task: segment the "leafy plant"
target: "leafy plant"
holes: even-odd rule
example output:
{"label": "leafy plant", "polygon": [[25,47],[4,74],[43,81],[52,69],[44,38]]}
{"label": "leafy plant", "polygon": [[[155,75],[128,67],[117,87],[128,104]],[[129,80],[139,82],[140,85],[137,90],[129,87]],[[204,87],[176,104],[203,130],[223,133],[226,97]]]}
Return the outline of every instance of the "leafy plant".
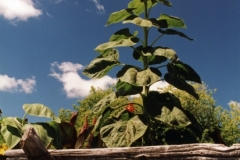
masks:
{"label": "leafy plant", "polygon": [[[194,132],[196,136],[192,136],[190,141],[185,138],[179,143],[190,142],[196,142],[201,135],[202,130],[199,126],[198,122],[192,114],[184,109],[176,96],[170,93],[162,93],[154,91],[149,91],[150,86],[156,82],[164,80],[175,87],[188,93],[198,100],[200,96],[196,93],[194,88],[187,81],[201,83],[201,79],[191,66],[180,61],[175,51],[168,47],[159,46],[155,45],[158,39],[165,35],[175,35],[180,36],[189,40],[194,40],[183,33],[171,28],[186,28],[184,21],[178,17],[162,14],[157,18],[150,17],[150,13],[153,8],[160,4],[171,7],[172,3],[167,0],[131,0],[128,4],[127,8],[110,14],[106,26],[121,22],[125,24],[131,23],[143,30],[143,38],[138,37],[138,31],[130,32],[130,28],[124,28],[117,31],[110,37],[108,42],[99,45],[94,49],[100,54],[84,69],[83,74],[91,78],[100,78],[108,74],[110,70],[116,66],[123,66],[121,70],[115,75],[118,79],[116,87],[115,93],[107,96],[96,104],[92,109],[97,116],[99,117],[93,131],[95,137],[100,136],[104,143],[108,147],[118,147],[140,145],[148,145],[153,144],[149,141],[150,129],[153,123],[168,126],[168,130],[166,137],[172,137],[178,132],[186,136]],[[119,61],[119,54],[118,47],[128,47],[132,49],[132,55],[134,59],[142,63],[142,67],[123,63]],[[138,103],[133,104],[130,102],[123,105],[116,103],[121,97],[138,94],[142,97],[142,104]],[[158,35],[153,42],[149,42],[149,31],[154,29],[158,31]],[[163,75],[159,68],[166,67],[168,72]],[[184,128],[177,130],[175,128]]]}
{"label": "leafy plant", "polygon": [[[60,149],[64,147],[69,148],[74,148],[74,147],[77,137],[76,129],[74,127],[74,122],[75,124],[77,114],[74,114],[72,118],[71,119],[70,123],[65,122],[61,122],[59,118],[55,116],[52,110],[46,106],[45,106],[41,104],[24,104],[23,107],[24,112],[25,110],[25,114],[23,118],[11,117],[6,117],[2,118],[0,123],[1,125],[1,138],[6,143],[2,143],[2,144],[6,144],[8,149],[16,148],[20,148],[19,143],[24,132],[30,127],[34,128],[37,134],[45,146],[46,146],[50,147],[51,145],[56,148]],[[26,116],[29,115],[48,118],[52,119],[52,120],[48,122],[28,123]]]}

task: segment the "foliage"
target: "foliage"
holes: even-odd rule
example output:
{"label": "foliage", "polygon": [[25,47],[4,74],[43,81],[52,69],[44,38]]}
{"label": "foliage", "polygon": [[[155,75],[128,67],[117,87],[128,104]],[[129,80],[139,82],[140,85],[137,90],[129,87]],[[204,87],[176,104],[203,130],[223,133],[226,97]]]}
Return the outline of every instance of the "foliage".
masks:
{"label": "foliage", "polygon": [[[201,79],[191,66],[180,61],[175,51],[168,47],[158,46],[154,46],[158,39],[165,35],[175,35],[180,36],[189,40],[193,40],[183,33],[170,28],[186,28],[184,21],[178,17],[162,14],[157,18],[150,17],[150,11],[160,4],[170,7],[173,5],[167,0],[131,0],[127,8],[110,14],[109,18],[106,25],[109,25],[121,22],[124,24],[130,23],[142,29],[143,33],[143,38],[138,37],[138,31],[130,32],[130,28],[123,28],[117,31],[110,37],[108,42],[99,45],[94,49],[100,54],[87,65],[82,74],[94,79],[104,77],[114,66],[123,66],[121,70],[115,75],[118,79],[115,90],[115,93],[111,93],[99,101],[92,108],[92,113],[97,115],[98,119],[92,131],[95,137],[100,136],[104,143],[108,147],[118,147],[140,145],[152,145],[152,142],[149,142],[150,132],[152,127],[161,126],[168,126],[165,137],[167,145],[176,141],[170,142],[170,139],[176,135],[181,135],[186,138],[181,140],[176,143],[184,143],[195,142],[201,137],[202,133],[198,120],[194,117],[192,113],[183,108],[179,99],[173,94],[168,92],[164,93],[160,93],[155,91],[148,91],[151,85],[159,81],[164,80],[175,87],[186,92],[196,99],[200,99],[193,86],[187,81],[201,83]],[[132,50],[132,55],[134,59],[142,63],[142,67],[123,63],[119,61],[119,54],[118,47],[130,47]],[[125,104],[117,102],[125,96],[135,95],[133,94],[140,94],[143,103],[133,103],[130,101]],[[149,31],[157,29],[158,35],[154,41],[150,44],[149,37]],[[163,66],[167,68],[167,73],[163,74],[159,69]],[[196,135],[188,138],[192,134]]]}
{"label": "foliage", "polygon": [[[74,148],[77,137],[76,129],[74,128],[73,124],[65,122],[61,122],[59,118],[55,116],[52,110],[46,106],[42,104],[24,104],[23,107],[25,114],[23,118],[11,117],[6,117],[2,118],[0,122],[1,126],[1,131],[0,138],[1,144],[3,150],[7,148],[11,149],[14,148],[19,148],[21,147],[19,143],[24,132],[30,127],[34,128],[37,134],[43,143],[47,147],[51,147],[51,144],[55,148],[60,149],[64,147],[70,148]],[[27,115],[50,118],[52,120],[48,122],[28,123]],[[71,120],[73,119],[78,115],[74,115]],[[71,122],[74,123],[74,120]]]}

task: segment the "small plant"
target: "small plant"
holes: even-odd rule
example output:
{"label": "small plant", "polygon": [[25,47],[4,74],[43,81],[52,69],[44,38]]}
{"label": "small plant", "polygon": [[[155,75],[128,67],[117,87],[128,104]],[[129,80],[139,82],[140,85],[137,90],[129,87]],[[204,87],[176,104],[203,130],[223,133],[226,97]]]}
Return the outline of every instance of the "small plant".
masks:
{"label": "small plant", "polygon": [[[94,49],[100,54],[84,69],[83,74],[94,79],[104,77],[114,66],[122,66],[121,70],[115,75],[118,79],[115,92],[107,96],[96,104],[91,111],[99,117],[92,131],[93,135],[101,139],[107,147],[119,147],[153,145],[157,135],[152,133],[161,132],[165,134],[159,136],[162,140],[161,143],[169,144],[188,143],[195,143],[201,137],[202,131],[200,126],[192,114],[183,109],[178,98],[170,93],[160,93],[156,91],[149,91],[150,86],[156,82],[164,80],[175,87],[188,93],[197,99],[199,98],[193,87],[187,81],[201,83],[201,79],[192,67],[180,61],[175,51],[171,48],[155,45],[159,38],[165,35],[175,35],[180,36],[189,40],[193,40],[183,33],[170,28],[186,28],[184,21],[178,17],[162,14],[157,18],[150,17],[151,10],[158,5],[162,4],[168,7],[172,7],[172,4],[167,0],[131,0],[126,8],[111,14],[107,22],[107,26],[112,24],[122,22],[124,25],[130,23],[140,28],[143,32],[143,38],[138,38],[138,31],[130,32],[129,28],[120,29],[111,36],[108,42],[99,45]],[[131,64],[126,64],[119,61],[119,52],[116,47],[128,47],[132,49],[130,52],[134,60],[142,62],[142,66],[135,66]],[[124,106],[117,103],[121,97],[126,96],[133,95],[138,93],[142,99],[143,104],[133,103],[125,104]],[[156,39],[151,42],[149,41],[149,30],[157,30]],[[159,68],[167,67],[167,73],[163,76]]]}

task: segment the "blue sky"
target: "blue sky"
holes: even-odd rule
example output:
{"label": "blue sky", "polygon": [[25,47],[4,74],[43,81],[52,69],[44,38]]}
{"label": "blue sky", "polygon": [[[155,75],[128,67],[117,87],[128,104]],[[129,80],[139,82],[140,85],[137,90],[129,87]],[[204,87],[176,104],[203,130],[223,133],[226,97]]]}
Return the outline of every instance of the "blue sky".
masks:
{"label": "blue sky", "polygon": [[[115,73],[118,69],[115,69],[107,76],[99,80],[90,80],[80,73],[84,67],[94,58],[99,54],[93,50],[98,45],[108,41],[109,37],[116,31],[122,28],[128,27],[132,32],[139,28],[131,24],[115,24],[105,27],[108,18],[110,13],[126,8],[130,0],[14,0],[0,0],[0,107],[3,112],[3,116],[13,116],[22,117],[24,113],[21,106],[26,103],[41,103],[49,107],[56,113],[60,108],[71,109],[73,104],[88,95],[89,88],[93,85],[96,87],[104,87],[115,82]],[[159,17],[160,13],[176,16],[184,19],[188,29],[177,29],[196,40],[192,41],[176,36],[164,36],[159,40],[157,44],[165,47],[169,47],[175,50],[182,61],[192,66],[199,74],[204,82],[208,85],[210,89],[218,89],[214,96],[217,101],[217,104],[227,108],[229,102],[234,101],[240,102],[240,33],[238,29],[240,25],[240,1],[212,1],[204,0],[200,1],[178,0],[172,0],[173,6],[172,8],[160,5],[155,8],[152,13],[152,17]],[[132,60],[131,49],[126,49],[120,48],[120,60],[125,63],[138,64]],[[150,35],[150,39],[159,33],[153,29]]]}

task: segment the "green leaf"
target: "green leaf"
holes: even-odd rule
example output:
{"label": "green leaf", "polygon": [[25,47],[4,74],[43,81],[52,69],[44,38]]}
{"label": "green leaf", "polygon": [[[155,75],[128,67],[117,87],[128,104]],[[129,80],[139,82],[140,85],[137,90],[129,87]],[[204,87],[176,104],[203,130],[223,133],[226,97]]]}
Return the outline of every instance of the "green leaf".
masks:
{"label": "green leaf", "polygon": [[185,80],[192,81],[196,82],[201,84],[201,80],[200,76],[196,73],[192,67],[180,61],[177,61],[173,63],[169,63],[167,66],[168,71],[171,75],[173,77],[180,77]]}
{"label": "green leaf", "polygon": [[51,143],[52,139],[53,138],[49,137],[45,128],[42,127],[44,126],[37,124],[25,124],[22,129],[24,133],[28,128],[33,127],[36,132],[38,136],[41,140],[44,145],[47,146]]}
{"label": "green leaf", "polygon": [[50,118],[55,121],[59,123],[61,122],[59,118],[55,116],[53,111],[49,108],[43,105],[44,104],[39,104],[35,103],[37,104],[24,104],[23,106],[23,110],[28,114],[34,116],[43,117]]}
{"label": "green leaf", "polygon": [[144,87],[139,86],[141,87],[133,85],[126,82],[121,82],[123,81],[119,80],[116,85],[116,91],[117,89],[116,93],[117,97],[122,96],[132,95],[141,93],[143,88]]}
{"label": "green leaf", "polygon": [[[161,74],[161,73],[158,69],[154,68],[149,68],[145,70],[138,70],[138,69],[133,67],[125,66],[117,75],[120,80],[136,86],[148,86],[160,80]],[[122,77],[119,77],[120,76]]]}
{"label": "green leaf", "polygon": [[148,126],[142,122],[138,116],[135,116],[128,121],[118,121],[115,123],[108,125],[105,126],[101,128],[100,133],[103,141],[107,147],[130,147],[132,143],[141,137],[146,131]]}
{"label": "green leaf", "polygon": [[111,36],[109,41],[118,41],[130,38],[137,38],[136,36],[138,33],[138,31],[135,31],[134,34],[132,34],[129,32],[129,28],[125,28],[123,29],[122,29],[114,33],[115,34]]}
{"label": "green leaf", "polygon": [[1,128],[1,133],[9,149],[11,149],[15,147],[20,141],[22,136],[21,127],[22,127],[18,120],[15,118],[11,117],[7,117],[2,119]]}
{"label": "green leaf", "polygon": [[[160,28],[182,28],[186,28],[186,26],[183,20],[177,17],[172,16],[164,14],[161,14],[159,18],[157,20],[159,24]],[[161,24],[163,24],[164,20],[167,24],[167,26],[163,26],[161,27]]]}
{"label": "green leaf", "polygon": [[166,47],[162,47],[158,46],[157,48],[156,46],[153,54],[156,56],[161,56],[165,57],[170,60],[172,61],[176,61],[178,58],[178,57],[175,51],[172,49]]}
{"label": "green leaf", "polygon": [[132,15],[132,10],[133,12],[134,8],[126,8],[128,9],[119,10],[121,11],[114,12],[111,14],[110,15],[107,22],[106,26],[111,24],[120,22],[124,20],[129,16]]}
{"label": "green leaf", "polygon": [[118,51],[115,49],[109,49],[109,50],[100,55],[96,58],[83,70],[83,74],[91,78],[101,78],[107,74],[114,66],[120,65],[120,62],[118,61],[119,55]]}
{"label": "green leaf", "polygon": [[[117,47],[132,46],[136,44],[136,42],[137,44],[139,40],[140,39],[134,36],[127,36],[126,38],[122,39],[122,37],[118,40],[107,42],[99,45],[94,49],[99,52],[103,51],[107,49],[109,49]],[[115,35],[111,36],[113,37],[114,36],[115,39],[116,35]],[[114,38],[109,38],[112,39]]]}
{"label": "green leaf", "polygon": [[164,76],[165,81],[177,88],[181,90],[185,91],[197,99],[199,99],[199,97],[197,93],[196,93],[194,88],[183,79],[180,77],[174,77],[172,76],[168,73],[167,72]]}
{"label": "green leaf", "polygon": [[193,39],[188,37],[188,36],[181,32],[171,29],[164,30],[158,29],[159,32],[163,34],[172,35],[178,35],[184,38],[186,38],[190,40],[195,40]]}
{"label": "green leaf", "polygon": [[190,125],[191,123],[187,117],[184,113],[184,112],[179,109],[176,107],[175,107],[171,110],[168,108],[164,106],[162,109],[162,110],[159,120],[170,125],[181,126],[185,126],[183,127]]}
{"label": "green leaf", "polygon": [[123,24],[130,23],[134,24],[138,26],[145,27],[154,27],[152,26],[159,27],[153,23],[152,22],[152,21],[145,19],[142,18],[134,15],[132,15],[128,17],[123,21]]}
{"label": "green leaf", "polygon": [[[144,13],[144,4],[142,0],[133,0],[128,4],[128,8],[135,8],[133,11],[134,14],[138,15],[142,13],[143,11]],[[156,5],[156,3],[151,0],[147,0],[147,8],[150,8]]]}
{"label": "green leaf", "polygon": [[109,105],[117,99],[116,95],[114,92],[106,96],[102,99],[96,104],[95,104],[91,110],[94,112],[92,113],[98,114],[102,112],[105,108],[109,107]]}
{"label": "green leaf", "polygon": [[49,121],[51,122],[45,122],[47,123],[41,122],[36,123],[36,125],[40,125],[41,126],[46,130],[47,134],[51,139],[52,137],[52,145],[57,149],[61,149],[63,148],[62,144],[63,136],[61,132],[60,124],[54,121]]}

